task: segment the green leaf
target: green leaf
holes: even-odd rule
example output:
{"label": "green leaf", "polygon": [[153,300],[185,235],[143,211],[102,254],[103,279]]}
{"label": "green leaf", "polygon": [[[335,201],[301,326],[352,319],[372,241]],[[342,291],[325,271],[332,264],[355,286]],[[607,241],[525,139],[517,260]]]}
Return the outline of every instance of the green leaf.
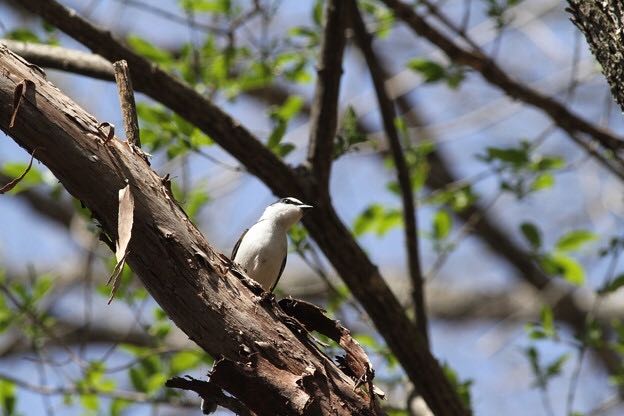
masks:
{"label": "green leaf", "polygon": [[166,374],[161,373],[157,373],[148,378],[146,385],[147,392],[151,394],[156,392],[161,389],[164,385],[167,379]]}
{"label": "green leaf", "polygon": [[608,282],[597,290],[598,295],[604,295],[609,294],[614,292],[624,285],[624,274],[620,274],[613,279]]}
{"label": "green leaf", "polygon": [[210,197],[207,192],[200,187],[199,187],[192,190],[188,196],[187,200],[184,206],[185,211],[191,220],[195,220],[198,214],[203,207],[210,201]]}
{"label": "green leaf", "polygon": [[373,204],[368,207],[358,216],[354,222],[353,229],[355,235],[360,236],[365,233],[370,232],[375,232],[380,237],[384,235],[392,229],[402,224],[402,215],[400,210],[392,209],[388,209],[379,204]]}
{"label": "green leaf", "polygon": [[162,365],[160,360],[157,356],[151,355],[153,356],[148,356],[143,358],[140,362],[141,367],[145,370],[145,374],[150,376],[154,374],[162,372]]}
{"label": "green leaf", "polygon": [[285,134],[287,127],[287,122],[281,119],[277,121],[276,125],[270,135],[267,142],[267,147],[272,150],[275,150],[281,141]]}
{"label": "green leaf", "polygon": [[312,10],[312,19],[316,26],[321,26],[323,21],[323,6],[324,2],[320,0],[315,0]]}
{"label": "green leaf", "polygon": [[304,103],[304,100],[301,96],[295,95],[289,96],[287,100],[274,112],[274,115],[282,119],[283,120],[288,121],[292,118],[299,113]]}
{"label": "green leaf", "polygon": [[546,367],[545,374],[546,378],[551,378],[560,374],[563,366],[569,357],[569,354],[564,354],[559,357],[553,361]]}
{"label": "green leaf", "polygon": [[181,351],[172,356],[170,364],[171,375],[176,375],[181,373],[187,370],[192,369],[199,365],[202,361],[201,353],[194,351]]}
{"label": "green leaf", "polygon": [[589,231],[583,230],[576,230],[568,233],[561,237],[557,242],[555,246],[557,250],[569,252],[578,250],[585,244],[589,242],[593,241],[597,239],[597,235]]}
{"label": "green leaf", "polygon": [[539,230],[535,225],[531,223],[526,222],[521,224],[520,228],[522,233],[525,238],[529,243],[533,249],[539,249],[541,245],[541,234]]}
{"label": "green leaf", "polygon": [[191,146],[198,149],[205,146],[211,146],[215,143],[212,139],[197,128],[194,128],[189,138],[189,143],[190,141]]}
{"label": "green leaf", "polygon": [[[28,172],[15,186],[9,193],[12,194],[17,194],[27,189],[44,183],[43,176],[40,170],[37,169],[33,164]],[[1,167],[0,171],[11,178],[19,178],[28,167],[28,163],[16,162],[6,162]],[[0,186],[5,184],[3,182]]]}
{"label": "green leaf", "polygon": [[524,327],[525,330],[530,339],[535,340],[537,340],[547,338],[547,336],[542,327],[533,323],[526,323]]}
{"label": "green leaf", "polygon": [[99,399],[97,395],[93,394],[84,394],[80,396],[80,400],[81,404],[85,409],[93,411],[97,411],[99,407]]}
{"label": "green leaf", "polygon": [[548,305],[544,305],[541,310],[540,314],[541,318],[541,324],[545,335],[551,338],[556,335],[556,331],[554,323],[554,318],[552,310]]}
{"label": "green leaf", "polygon": [[551,188],[555,184],[555,179],[553,175],[549,173],[543,173],[536,177],[530,187],[535,191]]}
{"label": "green leaf", "polygon": [[446,75],[446,71],[443,66],[435,62],[426,59],[420,58],[414,58],[408,62],[407,66],[411,69],[421,74],[421,75],[426,83],[432,83],[444,79]]}
{"label": "green leaf", "polygon": [[0,380],[0,402],[2,410],[2,415],[11,416],[16,415],[16,405],[17,397],[15,393],[15,384],[7,380]]}
{"label": "green leaf", "polygon": [[471,394],[470,389],[473,383],[473,380],[469,379],[462,381],[459,377],[456,371],[450,367],[447,363],[443,363],[443,371],[446,377],[449,381],[463,402],[467,409],[471,409]]}
{"label": "green leaf", "polygon": [[36,43],[40,43],[41,41],[37,35],[32,31],[28,29],[24,28],[19,28],[9,32],[4,35],[6,38],[18,41]]}
{"label": "green leaf", "polygon": [[33,300],[39,300],[43,298],[49,291],[53,285],[53,280],[52,276],[48,275],[42,275],[37,278],[34,284],[32,291]]}
{"label": "green leaf", "polygon": [[334,142],[334,148],[333,157],[336,159],[351,150],[356,145],[365,142],[367,138],[365,133],[361,131],[358,122],[358,116],[353,107],[349,106],[346,110],[341,120],[341,125]]}
{"label": "green leaf", "polygon": [[180,0],[179,2],[182,9],[188,10],[201,13],[226,14],[230,13],[231,7],[231,0]]}
{"label": "green leaf", "polygon": [[281,143],[274,149],[273,149],[275,154],[281,158],[285,157],[289,154],[295,149],[295,145],[291,143]]}
{"label": "green leaf", "polygon": [[126,409],[130,403],[130,402],[127,401],[122,399],[115,399],[111,402],[110,407],[110,416],[121,416],[124,409]]}
{"label": "green leaf", "polygon": [[130,380],[133,386],[137,391],[142,392],[147,392],[146,375],[140,368],[136,367],[132,367],[129,371]]}
{"label": "green leaf", "polygon": [[560,275],[561,274],[565,280],[574,285],[579,286],[583,284],[585,280],[585,273],[583,268],[579,262],[575,259],[564,254],[559,253],[555,253],[552,255],[552,259],[556,265],[561,271]]}
{"label": "green leaf", "polygon": [[487,154],[486,159],[491,160],[497,160],[511,164],[518,167],[527,164],[529,161],[528,147],[523,146],[519,148],[502,148],[488,147],[486,150]]}
{"label": "green leaf", "polygon": [[432,235],[435,240],[442,240],[446,238],[449,234],[452,227],[452,219],[450,215],[444,210],[438,210],[434,216],[433,221],[433,230]]}
{"label": "green leaf", "polygon": [[560,169],[565,166],[565,160],[558,156],[541,156],[534,164],[533,170],[538,171],[547,171]]}
{"label": "green leaf", "polygon": [[127,41],[131,48],[138,53],[148,59],[157,63],[164,64],[172,63],[173,59],[172,55],[167,51],[163,49],[157,47],[145,40],[136,35],[128,35]]}

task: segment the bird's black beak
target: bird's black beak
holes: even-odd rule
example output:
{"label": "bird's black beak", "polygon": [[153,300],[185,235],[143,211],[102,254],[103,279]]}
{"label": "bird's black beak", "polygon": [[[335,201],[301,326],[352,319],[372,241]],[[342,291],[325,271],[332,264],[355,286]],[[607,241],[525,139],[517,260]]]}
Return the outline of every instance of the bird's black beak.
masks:
{"label": "bird's black beak", "polygon": [[313,208],[313,206],[309,205],[302,204],[304,205],[299,205],[299,209],[300,208],[305,210]]}

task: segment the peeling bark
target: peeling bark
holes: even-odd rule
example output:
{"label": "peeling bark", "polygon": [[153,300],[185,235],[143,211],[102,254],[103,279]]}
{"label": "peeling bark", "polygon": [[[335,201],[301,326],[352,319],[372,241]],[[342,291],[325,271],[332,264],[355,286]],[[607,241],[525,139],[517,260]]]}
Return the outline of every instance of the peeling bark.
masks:
{"label": "peeling bark", "polygon": [[[129,245],[128,263],[141,279],[148,291],[176,324],[205,351],[222,359],[215,372],[213,383],[233,394],[253,411],[261,415],[302,415],[307,414],[376,415],[365,393],[306,337],[292,331],[272,296],[263,296],[259,286],[239,272],[225,255],[215,252],[173,199],[167,185],[129,145],[116,139],[108,140],[99,122],[45,79],[40,69],[29,64],[0,44],[0,128],[30,153],[38,147],[36,157],[49,168],[71,194],[82,201],[113,240],[117,239],[118,190],[129,184],[135,199],[133,235]],[[31,83],[24,93],[12,127],[8,124],[14,109],[13,100],[15,89],[26,80]]]}

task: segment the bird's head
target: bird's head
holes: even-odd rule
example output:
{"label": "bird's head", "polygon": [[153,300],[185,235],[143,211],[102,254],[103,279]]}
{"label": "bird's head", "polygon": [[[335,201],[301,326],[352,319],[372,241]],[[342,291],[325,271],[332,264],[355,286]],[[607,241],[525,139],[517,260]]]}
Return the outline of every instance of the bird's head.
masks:
{"label": "bird's head", "polygon": [[261,220],[269,220],[274,221],[287,228],[288,228],[298,222],[302,217],[305,210],[313,207],[308,205],[293,197],[288,197],[279,200],[267,207],[262,215]]}

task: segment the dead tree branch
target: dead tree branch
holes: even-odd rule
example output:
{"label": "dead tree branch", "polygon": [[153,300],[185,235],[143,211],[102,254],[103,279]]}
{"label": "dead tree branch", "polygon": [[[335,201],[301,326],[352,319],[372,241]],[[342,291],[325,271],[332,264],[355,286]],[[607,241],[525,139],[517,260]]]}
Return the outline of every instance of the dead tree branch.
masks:
{"label": "dead tree branch", "polygon": [[[282,318],[283,314],[272,298],[263,296],[260,288],[237,269],[226,256],[215,252],[174,201],[164,180],[154,173],[141,157],[131,151],[130,146],[114,138],[106,142],[97,120],[73,102],[45,79],[39,70],[12,53],[5,46],[0,46],[0,114],[10,115],[13,111],[14,91],[26,79],[31,86],[26,90],[12,128],[7,117],[0,120],[0,127],[27,151],[46,144],[37,156],[55,175],[70,193],[82,201],[99,221],[104,231],[116,240],[118,197],[118,190],[130,185],[136,202],[128,262],[153,297],[173,321],[199,346],[225,364],[216,369],[212,379],[223,388],[225,380],[240,379],[253,395],[238,395],[239,399],[258,414],[306,415],[309,407],[326,414],[373,414],[368,401],[354,389],[354,383],[305,336],[305,330]],[[303,378],[309,383],[297,383]]]}
{"label": "dead tree branch", "polygon": [[113,65],[120,103],[126,138],[130,145],[140,148],[141,146],[139,128],[133,89],[127,62],[122,60],[114,63]]}

